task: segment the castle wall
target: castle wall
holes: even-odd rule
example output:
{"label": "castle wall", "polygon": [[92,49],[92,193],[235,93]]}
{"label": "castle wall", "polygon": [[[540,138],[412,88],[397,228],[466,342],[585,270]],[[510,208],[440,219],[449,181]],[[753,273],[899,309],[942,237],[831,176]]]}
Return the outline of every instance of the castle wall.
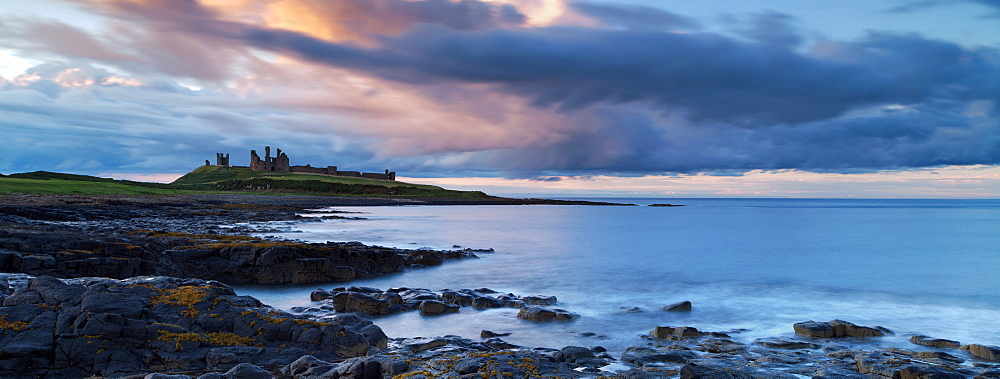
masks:
{"label": "castle wall", "polygon": [[[283,172],[290,172],[289,160],[288,156],[284,153],[280,153],[277,157],[274,158],[273,167],[272,171]],[[280,152],[280,148],[278,151]]]}
{"label": "castle wall", "polygon": [[334,175],[336,174],[331,174],[328,168],[323,168],[307,166],[290,166],[289,171],[292,172],[297,172],[319,174],[330,175]]}
{"label": "castle wall", "polygon": [[[383,173],[363,173],[356,171],[339,171],[337,166],[327,166],[326,168],[314,167],[309,165],[303,166],[291,166],[289,157],[279,149],[276,150],[276,157],[271,157],[270,146],[265,146],[265,157],[262,159],[255,150],[250,150],[250,169],[257,171],[294,172],[339,176],[358,177],[363,177],[372,179],[391,180],[395,180],[395,172],[391,172],[387,170]],[[217,161],[219,165],[229,167],[229,156],[218,152],[217,157]]]}
{"label": "castle wall", "polygon": [[362,172],[361,177],[372,179],[391,180],[395,180],[395,172],[392,172],[387,174],[381,173],[363,173]]}

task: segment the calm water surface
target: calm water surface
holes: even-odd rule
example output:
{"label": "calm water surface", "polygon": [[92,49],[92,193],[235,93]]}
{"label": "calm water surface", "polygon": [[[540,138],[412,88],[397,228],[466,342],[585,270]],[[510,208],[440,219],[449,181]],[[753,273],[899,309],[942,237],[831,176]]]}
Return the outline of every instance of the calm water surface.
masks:
{"label": "calm water surface", "polygon": [[[477,339],[481,329],[514,333],[507,341],[530,346],[602,345],[615,352],[644,342],[638,337],[658,325],[691,326],[710,331],[749,330],[732,336],[747,342],[763,336],[791,337],[793,322],[841,318],[861,325],[881,325],[896,331],[897,335],[871,343],[912,347],[905,340],[917,333],[969,343],[1000,344],[1000,200],[628,199],[622,202],[683,204],[687,207],[483,206],[354,207],[337,209],[360,212],[368,220],[334,220],[290,225],[285,237],[310,241],[354,241],[392,247],[450,249],[454,245],[497,250],[478,259],[451,262],[440,266],[350,284],[384,288],[403,286],[435,289],[488,288],[520,295],[556,295],[560,301],[558,306],[583,315],[573,323],[538,324],[516,319],[517,309],[476,310],[463,307],[462,313],[426,318],[415,312],[375,319],[390,337],[431,336],[453,334]],[[340,284],[236,288],[280,309],[311,305],[308,294],[317,287],[334,288]],[[681,300],[692,300],[695,310],[687,315],[664,312],[658,307]],[[625,312],[622,307],[644,309],[638,313]]]}

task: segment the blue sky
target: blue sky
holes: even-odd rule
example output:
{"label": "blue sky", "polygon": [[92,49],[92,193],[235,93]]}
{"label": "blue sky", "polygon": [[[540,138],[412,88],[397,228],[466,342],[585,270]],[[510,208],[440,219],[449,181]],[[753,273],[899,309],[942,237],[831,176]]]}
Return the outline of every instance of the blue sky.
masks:
{"label": "blue sky", "polygon": [[368,172],[391,168],[409,180],[513,195],[972,197],[1000,197],[1000,2],[989,0],[943,1],[757,1],[385,0],[123,0],[29,1],[0,0],[0,128],[9,142],[0,164],[0,173],[44,170],[168,181],[222,152],[231,153],[235,164],[246,164],[249,149],[283,148],[295,164],[334,165]]}

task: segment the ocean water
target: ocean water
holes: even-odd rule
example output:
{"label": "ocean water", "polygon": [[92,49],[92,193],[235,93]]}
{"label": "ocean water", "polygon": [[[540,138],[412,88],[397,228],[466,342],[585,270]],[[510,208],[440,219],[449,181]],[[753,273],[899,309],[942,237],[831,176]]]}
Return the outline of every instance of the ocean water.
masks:
{"label": "ocean water", "polygon": [[[639,337],[659,325],[692,326],[705,331],[733,331],[733,337],[746,343],[761,337],[792,337],[795,321],[841,319],[868,326],[880,325],[895,331],[896,335],[862,343],[917,348],[906,341],[913,333],[958,340],[963,343],[1000,344],[1000,200],[708,199],[611,199],[635,204],[670,203],[686,207],[526,206],[455,206],[337,207],[368,219],[291,223],[282,237],[311,241],[354,241],[392,247],[450,249],[454,246],[496,249],[475,259],[448,262],[443,265],[348,284],[386,289],[400,286],[435,289],[488,288],[520,295],[555,295],[560,307],[582,315],[571,323],[537,323],[516,319],[517,309],[476,310],[468,307],[456,314],[424,318],[415,312],[373,319],[391,337],[458,335],[477,339],[481,330],[513,333],[504,339],[515,344],[558,348],[569,345],[604,346],[614,353],[645,342]],[[313,305],[308,294],[317,287],[334,288],[340,283],[300,286],[243,286],[236,289],[281,309]],[[694,309],[691,313],[664,312],[658,308],[682,300],[692,301]],[[625,312],[635,306],[642,312]]]}

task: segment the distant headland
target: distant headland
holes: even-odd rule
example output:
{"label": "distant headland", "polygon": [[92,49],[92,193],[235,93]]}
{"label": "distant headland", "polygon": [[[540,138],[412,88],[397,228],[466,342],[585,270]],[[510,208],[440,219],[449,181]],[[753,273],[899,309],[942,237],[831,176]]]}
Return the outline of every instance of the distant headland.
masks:
{"label": "distant headland", "polygon": [[[394,181],[397,174],[386,169],[384,173],[371,173],[355,171],[339,171],[337,166],[317,167],[313,167],[309,164],[303,166],[299,165],[295,166],[291,166],[289,156],[280,149],[277,149],[274,157],[271,157],[271,150],[270,146],[265,146],[265,157],[262,159],[254,149],[250,151],[250,166],[230,166],[230,154],[216,153],[216,166],[228,168],[248,168],[255,171],[288,172],[351,177],[360,177],[372,179],[390,180]],[[210,161],[206,159],[205,166],[211,166]]]}

